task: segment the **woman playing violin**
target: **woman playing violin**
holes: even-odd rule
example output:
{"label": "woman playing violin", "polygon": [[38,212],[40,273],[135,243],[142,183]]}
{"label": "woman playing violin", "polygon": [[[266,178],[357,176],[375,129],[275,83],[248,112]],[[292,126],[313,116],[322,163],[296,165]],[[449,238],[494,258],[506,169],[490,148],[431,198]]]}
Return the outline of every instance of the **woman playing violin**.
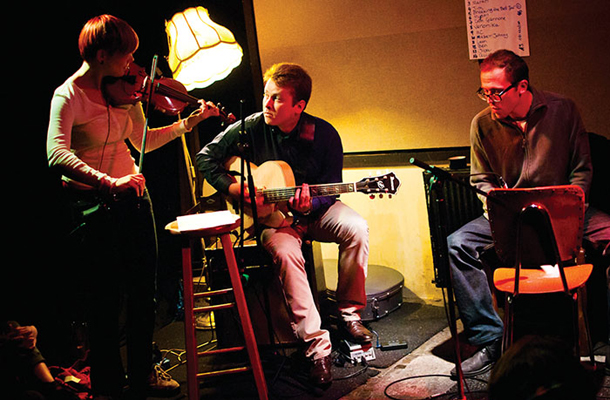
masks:
{"label": "woman playing violin", "polygon": [[[48,164],[62,175],[63,192],[71,210],[70,255],[88,287],[82,288],[90,301],[87,308],[90,350],[91,380],[93,393],[99,396],[120,397],[125,381],[120,352],[119,317],[122,293],[125,288],[126,336],[128,350],[127,373],[130,398],[145,398],[155,374],[152,368],[152,347],[155,307],[155,283],[157,242],[153,212],[144,176],[139,173],[126,141],[140,151],[146,123],[141,103],[112,107],[103,94],[102,86],[104,77],[119,77],[125,74],[139,43],[138,35],[125,21],[107,14],[92,18],[84,26],[79,37],[79,49],[83,65],[57,89],[52,98],[47,140]],[[199,109],[186,118],[165,127],[149,129],[146,135],[146,151],[157,149],[188,131],[206,118],[219,115],[218,109],[211,103],[201,101]]]}

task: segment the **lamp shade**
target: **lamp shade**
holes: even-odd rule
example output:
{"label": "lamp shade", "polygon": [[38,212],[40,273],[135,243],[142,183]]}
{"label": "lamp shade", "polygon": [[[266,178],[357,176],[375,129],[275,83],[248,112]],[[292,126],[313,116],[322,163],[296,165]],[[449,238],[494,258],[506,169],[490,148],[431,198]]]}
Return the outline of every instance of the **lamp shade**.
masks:
{"label": "lamp shade", "polygon": [[168,38],[169,50],[168,63],[174,78],[183,84],[189,90],[207,87],[216,81],[224,79],[231,71],[241,63],[243,52],[230,30],[212,21],[206,9],[200,6],[187,9],[174,15],[170,21],[166,21],[166,31]]}

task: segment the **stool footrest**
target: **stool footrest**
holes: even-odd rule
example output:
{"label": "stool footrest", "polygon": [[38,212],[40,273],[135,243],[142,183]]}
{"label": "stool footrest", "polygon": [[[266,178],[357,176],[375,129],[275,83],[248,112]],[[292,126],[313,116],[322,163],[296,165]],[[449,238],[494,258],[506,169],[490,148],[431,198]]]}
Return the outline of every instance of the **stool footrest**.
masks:
{"label": "stool footrest", "polygon": [[197,355],[200,356],[209,356],[228,353],[232,352],[236,352],[245,350],[247,348],[244,346],[236,346],[234,347],[211,350],[203,352],[198,352]]}
{"label": "stool footrest", "polygon": [[235,303],[233,302],[229,302],[231,303],[224,303],[222,304],[205,306],[193,308],[193,313],[198,313],[210,311],[225,309],[234,307]]}
{"label": "stool footrest", "polygon": [[246,366],[242,367],[228,369],[206,372],[201,372],[197,374],[197,379],[201,379],[209,377],[218,376],[237,373],[247,372],[252,370],[253,369],[249,366]]}
{"label": "stool footrest", "polygon": [[223,289],[213,290],[207,291],[194,293],[193,296],[195,298],[207,297],[226,294],[234,292],[232,288],[225,288],[227,289]]}

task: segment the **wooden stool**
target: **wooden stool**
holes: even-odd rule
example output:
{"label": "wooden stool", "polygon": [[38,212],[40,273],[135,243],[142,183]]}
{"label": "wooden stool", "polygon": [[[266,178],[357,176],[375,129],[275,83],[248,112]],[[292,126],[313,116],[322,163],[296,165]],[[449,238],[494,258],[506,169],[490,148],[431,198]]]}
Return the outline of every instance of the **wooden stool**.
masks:
{"label": "wooden stool", "polygon": [[[188,238],[182,250],[182,263],[184,290],[185,328],[185,334],[187,361],[187,381],[189,398],[193,400],[199,400],[199,380],[208,377],[241,372],[252,370],[257,388],[259,399],[268,399],[268,393],[265,379],[246,301],[230,236],[230,232],[241,224],[238,218],[234,223],[215,227],[189,231],[179,231],[174,223],[167,229],[174,234],[182,235]],[[251,366],[199,373],[198,357],[202,356],[222,354],[244,350],[244,346],[226,348],[203,352],[198,352],[195,331],[195,313],[208,312],[237,306],[243,332],[245,344]],[[221,241],[231,282],[232,288],[194,293],[193,286],[191,245],[194,239],[200,240],[211,236],[219,236]],[[232,292],[236,302],[194,308],[194,302],[196,298],[227,294]]]}

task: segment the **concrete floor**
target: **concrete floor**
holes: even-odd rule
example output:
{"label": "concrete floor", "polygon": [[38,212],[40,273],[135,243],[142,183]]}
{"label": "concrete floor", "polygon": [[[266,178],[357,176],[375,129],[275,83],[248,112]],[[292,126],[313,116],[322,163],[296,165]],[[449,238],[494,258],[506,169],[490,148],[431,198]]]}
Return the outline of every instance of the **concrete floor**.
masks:
{"label": "concrete floor", "polygon": [[[450,371],[455,366],[452,360],[454,349],[453,341],[449,328],[445,328],[393,364],[385,368],[369,367],[368,374],[360,378],[362,383],[349,393],[334,398],[342,400],[378,400],[387,399],[410,400],[437,399],[484,400],[488,399],[486,389],[490,372],[472,379],[466,379],[462,385],[463,393],[455,380],[450,379]],[[599,400],[610,398],[610,377],[604,375],[603,368],[604,357],[600,355],[595,357],[601,370],[595,373],[599,389],[598,396]],[[182,366],[171,372],[175,379],[181,383],[181,393],[171,398],[175,400],[188,398],[186,391],[186,380],[184,374],[185,366]],[[225,397],[219,397],[205,388],[201,392],[201,399],[215,398],[256,399],[255,391],[251,389],[250,394]],[[292,399],[309,399],[317,396],[311,394],[291,396]],[[333,398],[329,393],[318,393],[317,397],[327,400]],[[474,350],[462,345],[462,353]],[[284,398],[276,393],[269,398],[275,399]],[[598,346],[598,353],[603,354],[605,349]],[[458,320],[458,331],[462,330]]]}
{"label": "concrete floor", "polygon": [[441,347],[451,339],[449,328],[446,328],[392,366],[378,375],[369,379],[366,383],[342,398],[346,400],[385,399],[389,396],[404,399],[424,399],[451,392],[457,393],[456,382],[449,378],[451,370],[456,364],[434,354],[435,349]]}
{"label": "concrete floor", "polygon": [[[345,396],[340,400],[359,400],[398,399],[402,400],[431,399],[450,399],[479,400],[488,399],[487,392],[487,382],[490,376],[490,372],[472,379],[466,379],[463,383],[461,391],[457,383],[449,378],[451,369],[455,367],[454,363],[437,354],[440,348],[452,346],[453,341],[448,327],[431,338],[415,350],[378,375],[371,378],[364,384]],[[596,367],[595,376],[598,387],[597,400],[610,398],[610,377],[604,373],[605,345],[601,344],[596,347]],[[589,357],[582,357],[582,361],[590,369]],[[458,320],[458,332],[462,330]]]}
{"label": "concrete floor", "polygon": [[[333,366],[333,374],[336,380],[328,391],[308,392],[306,388],[290,388],[294,381],[284,380],[278,386],[275,380],[275,365],[271,365],[267,374],[267,380],[271,399],[282,399],[287,398],[303,400],[315,399],[324,400],[368,400],[395,399],[404,400],[443,399],[480,400],[487,399],[487,382],[490,372],[472,379],[466,379],[460,387],[455,380],[450,379],[450,370],[454,368],[455,350],[454,342],[446,323],[443,319],[444,313],[434,309],[425,309],[413,304],[405,303],[401,312],[393,314],[371,325],[386,339],[395,339],[406,333],[413,336],[408,337],[410,349],[389,361],[380,365],[370,361],[363,373],[343,381],[340,378],[359,370],[360,366]],[[244,378],[236,377],[222,383],[201,385],[200,399],[256,399],[256,392],[247,373]],[[594,373],[598,387],[598,399],[610,399],[610,377],[604,375],[605,345],[601,344],[596,347],[597,371]],[[183,323],[177,322],[158,332],[158,339],[162,348],[172,347],[178,349],[183,348]],[[170,373],[181,385],[181,392],[169,398],[175,400],[188,398],[186,387],[186,365],[176,365]],[[464,340],[460,337],[460,352],[463,360],[476,349],[464,344]],[[381,349],[375,349],[379,361],[388,356]],[[242,386],[236,391],[227,390],[227,386]],[[434,330],[440,319],[444,324]],[[456,327],[461,334],[461,325],[459,320]],[[158,397],[150,400],[168,399],[168,397]],[[204,335],[211,331],[197,331]],[[391,333],[399,335],[392,338]]]}

